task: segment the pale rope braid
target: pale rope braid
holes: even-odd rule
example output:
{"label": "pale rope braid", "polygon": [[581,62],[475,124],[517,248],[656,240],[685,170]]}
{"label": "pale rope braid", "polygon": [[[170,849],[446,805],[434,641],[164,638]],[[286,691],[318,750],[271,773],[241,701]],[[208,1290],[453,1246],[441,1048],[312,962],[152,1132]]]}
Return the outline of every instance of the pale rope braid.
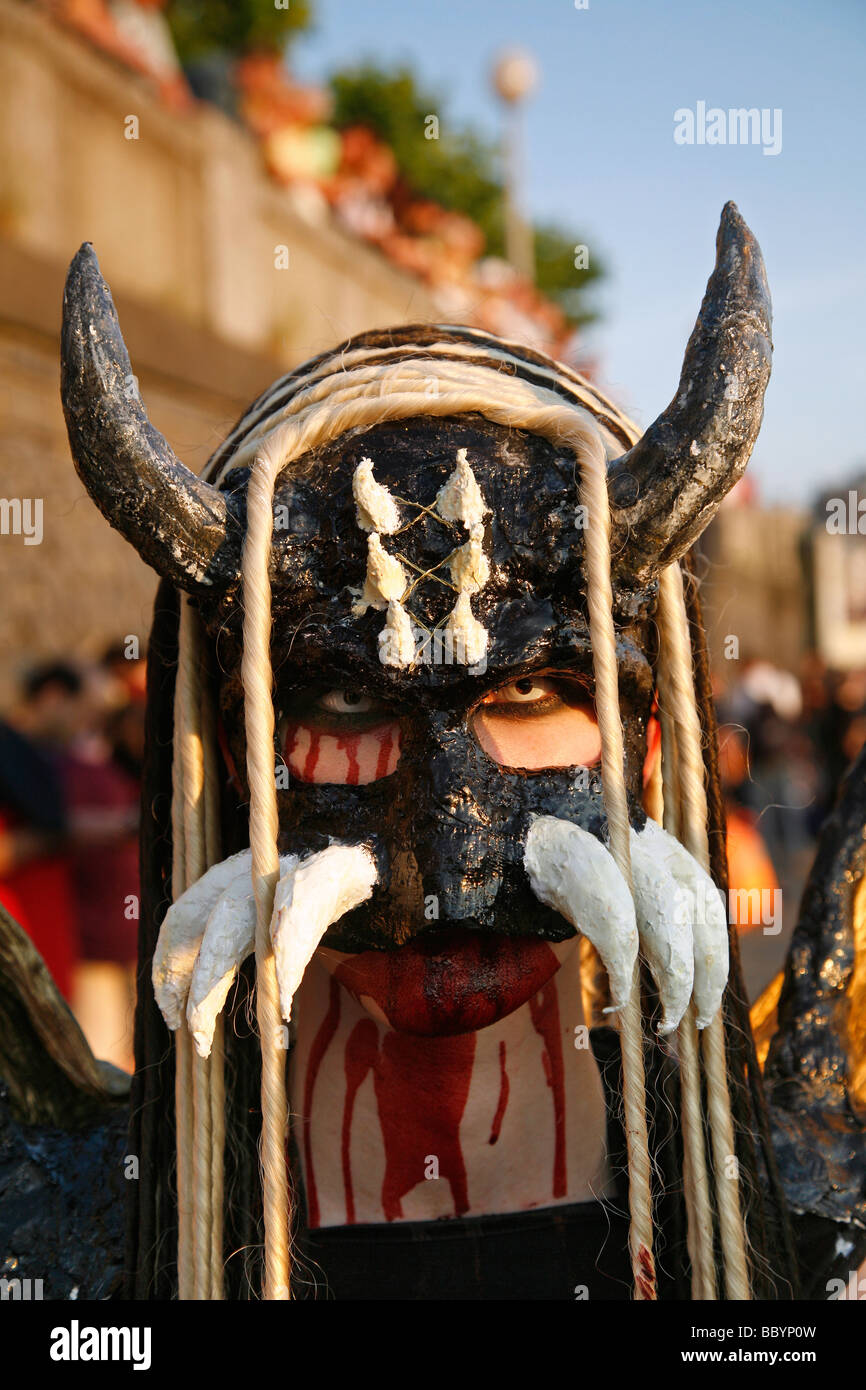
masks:
{"label": "pale rope braid", "polygon": [[[224,1298],[223,1252],[224,1152],[225,1138],[224,1019],[220,1014],[215,1023],[210,1062],[211,1084],[211,1294],[211,1300],[220,1301]],[[211,693],[202,681],[201,710],[202,743],[204,762],[204,794],[206,869],[222,860],[219,791],[219,778],[216,739],[216,716]]]}
{"label": "pale rope braid", "polygon": [[[353,389],[343,384],[322,407],[303,409],[262,439],[247,489],[248,526],[243,555],[244,649],[242,662],[250,792],[250,834],[257,913],[257,992],[263,1063],[262,1094],[263,1122],[262,1165],[265,1206],[265,1298],[289,1297],[289,1207],[285,1147],[287,1119],[284,1043],[269,926],[278,868],[274,727],[270,649],[271,607],[269,561],[273,529],[273,490],[278,473],[300,456],[352,429],[422,415],[451,415],[475,410],[497,423],[534,432],[574,451],[598,479],[589,514],[608,516],[604,451],[596,424],[582,410],[565,404],[552,391],[509,379],[490,369],[462,365],[454,372],[444,363],[399,363]],[[636,1235],[630,1246],[634,1254],[638,1296],[654,1296],[652,1229],[639,1004],[633,997],[631,1018],[624,1020],[624,1088],[628,1118],[632,1204]],[[619,725],[607,525],[603,537],[596,536],[593,593],[597,626],[602,607],[598,583],[607,594],[607,653],[601,657],[604,718],[610,748],[617,742],[611,725]],[[614,772],[608,774],[614,800],[613,818],[620,855],[628,856],[628,821],[623,835]],[[429,393],[431,375],[450,389]],[[605,554],[608,562],[603,578],[597,573]],[[235,467],[246,445],[231,460]]]}
{"label": "pale rope braid", "polygon": [[[194,1289],[193,1220],[193,1121],[192,1040],[185,1027],[175,1031],[175,1103],[176,1125],[178,1235],[178,1298],[183,1301],[192,1300]],[[185,849],[183,823],[183,775],[180,736],[183,722],[180,666],[178,661],[174,698],[172,776],[172,897],[176,900],[185,890]]]}
{"label": "pale rope braid", "polygon": [[[185,887],[190,888],[204,873],[207,859],[204,796],[204,759],[201,730],[200,646],[197,615],[184,596],[181,600],[178,676],[181,686],[182,724],[180,734],[181,759],[183,770],[183,819],[185,850]],[[212,1226],[211,1217],[211,1144],[212,1132],[210,1078],[210,1062],[195,1052],[192,1058],[194,1110],[193,1151],[194,1159],[194,1298],[206,1301],[210,1296]]]}
{"label": "pale rope braid", "polygon": [[[589,621],[595,681],[595,703],[602,748],[602,786],[612,854],[631,891],[630,826],[624,772],[623,734],[619,708],[618,683],[609,544],[609,504],[605,460],[599,440],[594,449],[585,446],[579,455],[581,474],[581,500],[589,513],[584,531]],[[654,1300],[657,1296],[653,1249],[651,1174],[647,1129],[643,1037],[640,1003],[640,967],[636,962],[630,995],[621,1015],[621,1043],[623,1074],[623,1095],[629,1168],[630,1233],[629,1246],[637,1300]]]}
{"label": "pale rope braid", "polygon": [[254,404],[208,462],[203,475],[215,482],[221,482],[227,467],[236,467],[235,454],[240,443],[252,443],[266,433],[298,411],[295,404],[300,393],[324,378],[346,374],[349,369],[364,365],[375,365],[398,353],[401,361],[458,358],[493,359],[565,388],[589,411],[607,417],[601,422],[607,430],[618,430],[630,447],[639,440],[642,431],[595,387],[563,364],[557,363],[554,371],[516,356],[507,349],[514,346],[474,332],[473,338],[488,345],[468,345],[455,339],[429,344],[403,344],[382,348],[363,348],[331,354],[303,377],[282,377]]}
{"label": "pale rope braid", "polygon": [[[716,1299],[714,1228],[705,1142],[699,1050],[694,1006],[691,1002],[677,1032],[682,1104],[681,1117],[683,1140],[683,1187],[687,1218],[687,1246],[691,1267],[691,1295],[695,1301],[712,1301]],[[671,673],[668,658],[668,629],[670,622],[670,605],[667,580],[660,583],[657,620],[660,636],[657,682],[662,733],[663,827],[669,833],[680,839],[682,812],[680,796],[676,725],[672,713]]]}
{"label": "pale rope braid", "polygon": [[[405,380],[405,369],[410,364],[417,369],[419,376],[417,388],[426,393],[431,383],[438,380],[450,364],[455,386],[465,379],[465,370],[458,359],[468,355],[491,357],[502,361],[503,365],[515,365],[555,379],[552,373],[528,366],[504,353],[487,350],[480,352],[462,345],[444,344],[414,349],[395,362],[383,363],[374,360],[386,353],[393,355],[393,349],[364,350],[330,359],[315,371],[291,383],[292,395],[273,412],[263,408],[248,414],[208,464],[203,475],[219,484],[231,470],[252,462],[262,442],[278,428],[310,407],[328,399],[355,399],[360,385],[382,383],[388,371]],[[610,420],[599,427],[609,432],[615,427],[630,445],[640,438],[640,430],[601,397],[577,388],[572,382],[559,382],[576,396],[575,409],[585,405],[587,411],[609,408]],[[514,379],[500,372],[495,372],[502,389]],[[551,390],[548,394],[563,407],[570,404]],[[472,364],[472,370],[493,372],[489,366]],[[236,447],[227,456],[226,445],[237,439]],[[361,359],[350,371],[346,365]],[[335,361],[340,361],[340,369],[335,371]],[[433,372],[423,370],[429,363]]]}
{"label": "pale rope braid", "polygon": [[[669,659],[671,712],[678,730],[678,762],[684,845],[705,870],[709,872],[706,796],[700,722],[695,696],[690,635],[679,565],[671,566],[661,574],[664,613],[662,621]],[[702,1046],[706,1082],[717,1202],[727,1298],[740,1302],[751,1298],[746,1251],[746,1239],[740,1201],[738,1174],[726,1175],[727,1164],[736,1154],[728,1085],[723,1018],[721,1009],[706,1030]]]}
{"label": "pale rope braid", "polygon": [[244,692],[248,779],[250,790],[250,844],[257,917],[255,947],[256,971],[256,1002],[262,1060],[261,1097],[262,1116],[261,1157],[265,1235],[263,1298],[274,1301],[290,1299],[290,1207],[286,1151],[288,1119],[286,1088],[286,1052],[275,961],[270,939],[270,923],[279,868],[278,831],[274,747],[274,715],[270,653],[271,599],[268,564],[273,530],[273,488],[276,470],[266,454],[254,466],[247,489],[247,528],[242,563],[244,609],[242,675]]}

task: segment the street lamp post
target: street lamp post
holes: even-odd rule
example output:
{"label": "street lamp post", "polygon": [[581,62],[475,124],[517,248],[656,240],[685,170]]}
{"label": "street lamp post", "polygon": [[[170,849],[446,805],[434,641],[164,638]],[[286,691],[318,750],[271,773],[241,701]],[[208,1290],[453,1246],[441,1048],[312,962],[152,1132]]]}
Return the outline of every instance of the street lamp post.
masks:
{"label": "street lamp post", "polygon": [[530,281],[534,283],[535,269],[533,235],[531,226],[524,214],[523,203],[524,149],[521,104],[534,91],[538,78],[538,70],[534,58],[524,50],[515,49],[504,52],[495,60],[492,72],[493,87],[505,105],[505,229],[506,255],[511,264]]}

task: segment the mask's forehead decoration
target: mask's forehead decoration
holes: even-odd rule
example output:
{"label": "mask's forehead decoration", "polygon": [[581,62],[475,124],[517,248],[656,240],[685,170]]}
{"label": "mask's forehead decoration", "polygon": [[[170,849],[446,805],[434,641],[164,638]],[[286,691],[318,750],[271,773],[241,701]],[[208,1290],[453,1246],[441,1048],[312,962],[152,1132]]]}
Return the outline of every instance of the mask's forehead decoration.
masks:
{"label": "mask's forehead decoration", "polygon": [[[744,470],[758,430],[770,364],[770,304],[759,247],[731,203],[722,214],[716,261],[671,405],[644,434],[576,372],[527,349],[470,329],[429,325],[364,335],[288,374],[253,404],[197,479],[177,460],[128,387],[132,369],[92,248],[83,247],[70,268],[64,302],[62,392],[73,457],[84,484],[104,513],[157,571],[194,600],[208,633],[223,640],[239,696],[234,730],[249,793],[250,895],[242,914],[208,897],[207,921],[183,931],[179,957],[159,957],[159,990],[169,979],[172,1021],[186,1004],[215,1031],[212,1057],[192,1060],[184,1026],[177,1029],[179,1178],[179,1256],[181,1296],[209,1296],[215,1286],[206,1237],[221,1156],[210,1135],[211,1098],[221,1083],[218,1012],[243,953],[254,940],[262,1063],[262,1153],[266,1297],[288,1297],[288,1209],[283,1025],[295,983],[322,932],[355,930],[380,951],[403,949],[421,889],[439,874],[447,916],[505,939],[532,885],[538,936],[554,939],[581,926],[605,954],[620,1012],[631,1217],[630,1249],[637,1297],[655,1297],[652,1210],[636,946],[658,976],[665,1031],[675,1028],[693,988],[705,1024],[720,990],[718,921],[704,932],[665,922],[664,900],[696,904],[695,873],[671,851],[669,873],[640,842],[632,876],[632,836],[644,833],[636,755],[650,692],[628,696],[628,673],[653,658],[650,624],[661,585],[658,692],[677,713],[667,751],[664,818],[701,869],[706,867],[705,805],[686,623],[676,565]],[[326,678],[417,709],[405,760],[372,785],[278,787],[276,734],[282,686]],[[468,710],[497,684],[581,660],[593,691],[601,748],[602,793],[576,789],[572,768],[492,769],[470,729]],[[221,859],[208,798],[212,708],[201,698],[199,618],[183,602],[176,702],[173,822],[176,900]],[[712,1217],[708,1205],[694,1006],[679,1029],[689,1212],[699,1297],[714,1296]],[[716,1012],[704,1051],[727,1291],[748,1289],[737,1185],[722,1176],[724,1154],[732,1151],[721,1022]],[[613,938],[594,918],[607,900],[618,903]],[[591,893],[573,858],[592,863]],[[291,906],[302,881],[308,910]]]}
{"label": "mask's forehead decoration", "polygon": [[[447,657],[461,665],[475,666],[483,660],[488,646],[488,632],[472,613],[470,596],[482,589],[491,570],[483,548],[483,518],[489,511],[467,459],[467,448],[459,449],[456,466],[435,497],[432,507],[404,499],[404,506],[413,516],[404,527],[399,525],[399,511],[390,492],[374,480],[372,460],[364,458],[353,474],[352,489],[357,506],[358,525],[369,532],[367,566],[364,587],[351,611],[360,618],[370,606],[387,611],[387,620],[378,637],[379,660],[385,665],[402,669],[415,667],[418,661],[431,657],[434,640],[442,625],[430,630],[404,607],[419,586],[430,581],[450,585],[454,592],[453,606],[444,625]],[[399,537],[425,515],[446,525],[453,536],[452,522],[469,536],[429,569],[406,560],[412,575],[411,583],[399,552],[392,555],[382,547],[382,533]],[[412,629],[422,632],[417,642]],[[442,578],[445,570],[451,578]]]}

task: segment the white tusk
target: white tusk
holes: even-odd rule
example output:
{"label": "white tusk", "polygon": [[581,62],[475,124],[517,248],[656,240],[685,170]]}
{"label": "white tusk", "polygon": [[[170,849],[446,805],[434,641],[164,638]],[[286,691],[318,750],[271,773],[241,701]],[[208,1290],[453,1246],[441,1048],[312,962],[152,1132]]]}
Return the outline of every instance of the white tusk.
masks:
{"label": "white tusk", "polygon": [[631,829],[631,862],[638,930],[642,950],[658,989],[663,1014],[657,1032],[662,1036],[673,1032],[686,1012],[692,993],[694,974],[694,957],[691,921],[694,914],[694,896],[680,885],[672,870],[653,842]]}
{"label": "white tusk", "polygon": [[156,1001],[168,1027],[174,1031],[180,1027],[196,959],[205,933],[206,923],[218,900],[230,885],[243,881],[250,886],[251,852],[247,849],[215,865],[170,905],[160,929],[152,965],[152,980]]}
{"label": "white tusk", "polygon": [[282,876],[276,888],[271,930],[283,1017],[290,1021],[293,997],[301,982],[305,971],[327,928],[351,910],[369,898],[378,879],[378,872],[372,852],[367,847],[334,844],[308,857],[298,867]]}
{"label": "white tusk", "polygon": [[682,845],[649,818],[639,837],[650,852],[663,862],[680,886],[689,895],[693,909],[691,916],[694,959],[694,984],[693,991],[698,1028],[706,1028],[718,1012],[727,983],[729,970],[728,922],[722,895],[704,869]]}
{"label": "white tusk", "polygon": [[[187,1006],[187,1020],[197,1052],[202,1058],[210,1055],[215,1025],[241,964],[255,950],[256,906],[251,877],[251,866],[248,858],[243,872],[231,880],[215,904],[207,919],[199,952],[192,973]],[[298,856],[280,856],[281,873],[291,872],[299,862]]]}
{"label": "white tusk", "polygon": [[622,1008],[630,995],[638,948],[638,934],[633,900],[627,884],[610,853],[599,840],[579,826],[553,816],[538,816],[533,821],[526,839],[524,863],[533,892],[544,903],[560,913],[596,947],[607,971],[614,1009]]}

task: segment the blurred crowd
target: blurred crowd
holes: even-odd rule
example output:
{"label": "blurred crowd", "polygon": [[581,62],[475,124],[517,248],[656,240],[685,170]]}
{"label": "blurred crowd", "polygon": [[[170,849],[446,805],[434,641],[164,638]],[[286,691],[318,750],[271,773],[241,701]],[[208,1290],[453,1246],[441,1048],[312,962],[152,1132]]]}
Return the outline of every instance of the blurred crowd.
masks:
{"label": "blurred crowd", "polygon": [[[731,888],[744,891],[732,901],[743,940],[744,965],[752,996],[767,985],[780,966],[797,914],[819,831],[836,798],[843,775],[866,742],[866,671],[831,672],[815,654],[806,654],[796,675],[758,659],[735,663],[738,674],[734,680],[717,679],[716,697],[720,729],[720,769],[725,791]],[[779,890],[784,920],[777,921],[772,894]]]}
{"label": "blurred crowd", "polygon": [[16,703],[0,720],[0,900],[30,935],[71,1007],[95,1055],[130,1070],[132,1065],[132,1022],[139,905],[138,837],[140,781],[144,749],[145,661],[129,652],[129,641],[111,646],[97,663],[58,660],[36,666],[26,674]]}
{"label": "blurred crowd", "polygon": [[472,218],[417,195],[399,169],[393,151],[369,129],[358,124],[338,130],[332,123],[333,101],[328,88],[295,82],[281,53],[267,50],[195,62],[185,72],[178,59],[165,13],[169,0],[37,0],[56,20],[119,63],[149,79],[164,104],[182,115],[199,99],[209,101],[243,123],[259,143],[263,163],[272,179],[288,190],[297,213],[312,223],[331,223],[378,249],[391,263],[425,283],[444,321],[465,322],[562,358],[567,356],[574,333],[561,309],[502,258],[485,254],[485,235]]}

